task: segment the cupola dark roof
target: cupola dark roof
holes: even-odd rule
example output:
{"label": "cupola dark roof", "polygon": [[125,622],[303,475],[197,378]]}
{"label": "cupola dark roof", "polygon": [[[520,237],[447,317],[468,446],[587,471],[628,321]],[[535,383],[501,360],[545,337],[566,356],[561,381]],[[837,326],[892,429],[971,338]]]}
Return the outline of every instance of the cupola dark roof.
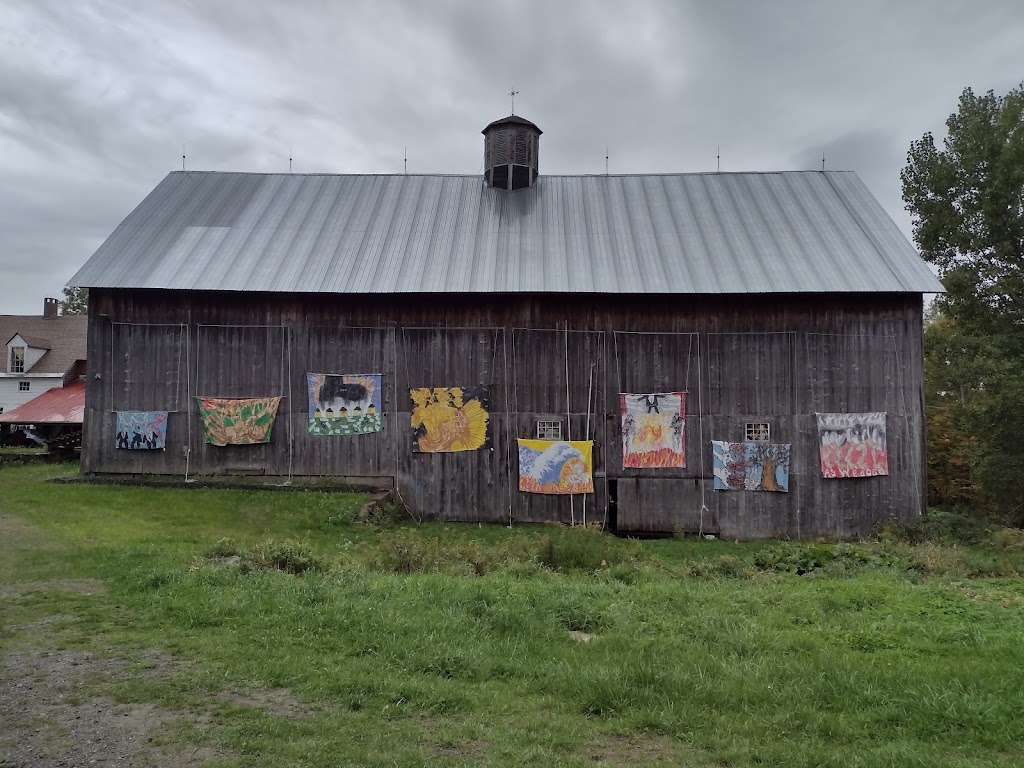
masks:
{"label": "cupola dark roof", "polygon": [[491,122],[481,131],[485,135],[493,128],[505,125],[518,125],[532,127],[540,136],[543,132],[536,124],[520,116],[512,114],[508,116]]}

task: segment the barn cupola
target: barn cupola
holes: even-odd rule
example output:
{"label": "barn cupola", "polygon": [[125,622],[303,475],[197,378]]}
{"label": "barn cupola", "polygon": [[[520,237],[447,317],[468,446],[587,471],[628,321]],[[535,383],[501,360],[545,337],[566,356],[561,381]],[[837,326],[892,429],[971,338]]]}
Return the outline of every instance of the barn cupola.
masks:
{"label": "barn cupola", "polygon": [[485,178],[489,187],[513,190],[532,186],[537,179],[538,169],[539,138],[542,132],[533,122],[513,114],[489,124],[483,130],[485,156],[484,160]]}

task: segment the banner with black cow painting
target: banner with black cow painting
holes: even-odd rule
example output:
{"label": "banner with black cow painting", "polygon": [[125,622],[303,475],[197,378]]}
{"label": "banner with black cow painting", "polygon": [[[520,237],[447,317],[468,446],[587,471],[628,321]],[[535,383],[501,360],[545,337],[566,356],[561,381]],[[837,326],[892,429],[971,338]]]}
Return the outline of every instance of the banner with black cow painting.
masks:
{"label": "banner with black cow painting", "polygon": [[381,384],[382,374],[338,374],[306,373],[309,414],[309,433],[318,436],[354,435],[378,432],[382,430],[381,399]]}

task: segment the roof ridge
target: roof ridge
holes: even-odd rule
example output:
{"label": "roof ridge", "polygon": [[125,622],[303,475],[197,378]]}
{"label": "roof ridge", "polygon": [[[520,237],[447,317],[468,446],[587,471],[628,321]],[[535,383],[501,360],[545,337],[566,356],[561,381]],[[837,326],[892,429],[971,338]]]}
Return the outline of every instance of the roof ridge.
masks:
{"label": "roof ridge", "polygon": [[[735,176],[797,174],[852,174],[857,172],[851,169],[843,170],[782,169],[776,170],[726,171],[681,171],[675,172],[594,173],[540,174],[538,178],[615,178],[648,177],[709,176]],[[329,177],[388,177],[457,178],[473,178],[483,181],[484,177],[482,173],[429,173],[373,172],[363,173],[313,172],[300,173],[267,171],[201,170],[173,170],[168,175],[239,175],[262,176]]]}

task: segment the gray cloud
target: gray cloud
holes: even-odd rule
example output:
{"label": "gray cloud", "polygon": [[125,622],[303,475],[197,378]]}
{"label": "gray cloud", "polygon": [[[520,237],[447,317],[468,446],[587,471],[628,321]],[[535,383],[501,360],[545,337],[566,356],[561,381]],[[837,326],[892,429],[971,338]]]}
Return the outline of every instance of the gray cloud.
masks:
{"label": "gray cloud", "polygon": [[290,146],[298,172],[401,172],[404,147],[408,147],[410,172],[474,173],[481,169],[482,126],[508,112],[508,89],[519,89],[515,108],[543,128],[542,173],[603,173],[606,146],[612,172],[714,171],[720,144],[723,170],[817,168],[823,151],[830,167],[856,170],[908,235],[909,221],[900,201],[899,174],[909,142],[927,130],[940,131],[963,86],[1006,91],[1021,79],[1024,8],[1017,0],[992,0],[983,4],[921,0],[897,4],[878,0],[841,4],[815,0],[745,1],[611,0],[500,0],[483,4],[466,0],[364,0],[357,2],[234,0],[139,3],[128,0],[9,0],[0,10],[0,284],[19,286],[2,294],[0,312],[36,312],[43,295],[55,295],[96,247],[166,173],[180,167],[183,142],[191,169],[286,171]]}

